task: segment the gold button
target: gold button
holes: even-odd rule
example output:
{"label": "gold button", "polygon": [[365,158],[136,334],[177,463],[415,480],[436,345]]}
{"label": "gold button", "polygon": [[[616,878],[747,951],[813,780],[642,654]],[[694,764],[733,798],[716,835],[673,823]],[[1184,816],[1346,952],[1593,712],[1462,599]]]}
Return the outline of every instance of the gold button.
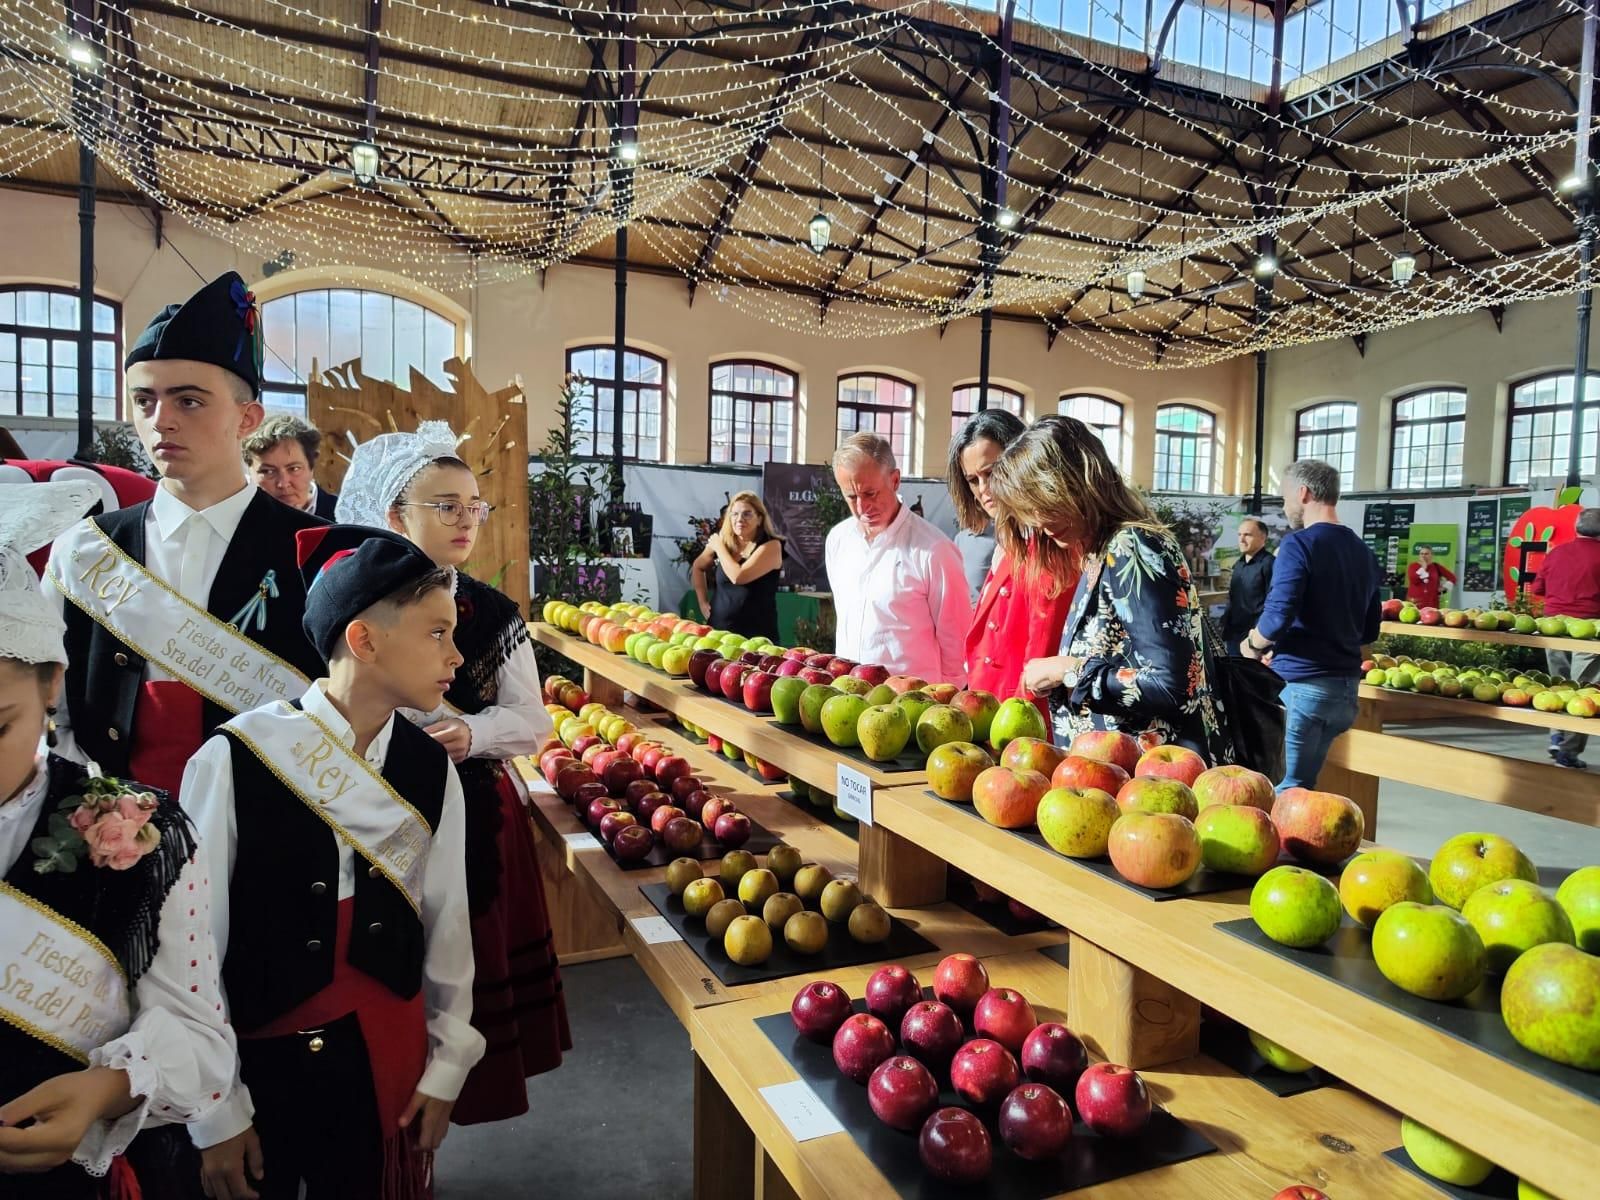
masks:
{"label": "gold button", "polygon": [[325,883],[321,881],[311,883],[310,888],[311,894],[319,896],[325,894],[327,889]]}
{"label": "gold button", "polygon": [[115,742],[120,740],[120,733],[114,726],[108,729],[107,737],[112,741]]}
{"label": "gold button", "polygon": [[383,927],[381,923],[375,921],[370,924],[368,928],[369,933],[375,935],[381,934]]}
{"label": "gold button", "polygon": [[310,952],[315,953],[321,950],[322,942],[318,939],[310,939],[306,944],[306,949]]}
{"label": "gold button", "polygon": [[1009,590],[1007,586],[1002,586],[999,590],[999,594],[1001,597],[1005,597],[1009,595]]}
{"label": "gold button", "polygon": [[368,872],[369,878],[375,879],[380,877],[381,873],[377,866],[370,866]]}
{"label": "gold button", "polygon": [[989,621],[987,624],[987,628],[992,631],[997,629],[997,624],[993,621]]}
{"label": "gold button", "polygon": [[308,1043],[308,1048],[311,1053],[318,1053],[323,1049],[325,1044],[323,1038],[319,1036],[313,1036]]}
{"label": "gold button", "polygon": [[119,651],[114,654],[113,659],[116,666],[121,667],[125,667],[129,665],[129,661],[128,656],[124,653]]}

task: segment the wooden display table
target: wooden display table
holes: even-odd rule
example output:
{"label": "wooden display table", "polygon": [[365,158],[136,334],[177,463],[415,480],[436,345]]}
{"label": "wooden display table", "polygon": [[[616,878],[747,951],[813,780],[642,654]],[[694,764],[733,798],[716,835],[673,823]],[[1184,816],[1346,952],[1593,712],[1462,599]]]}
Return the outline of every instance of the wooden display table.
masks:
{"label": "wooden display table", "polygon": [[[1266,1198],[1292,1183],[1311,1183],[1335,1197],[1434,1200],[1441,1193],[1382,1157],[1382,1152],[1400,1143],[1398,1117],[1351,1090],[1334,1085],[1282,1099],[1209,1058],[1194,1056],[1142,1073],[1156,1103],[1203,1132],[1218,1148],[1216,1153],[1069,1193],[1087,1200],[1190,1200],[1194,1197]],[[893,1200],[898,1195],[847,1132],[797,1143],[759,1090],[797,1078],[794,1070],[754,1021],[787,1010],[792,990],[698,1011],[692,1023],[696,1065],[696,1200],[745,1200],[752,1197],[798,1196],[808,1200]],[[993,984],[1019,989],[1034,1005],[1039,1018],[1076,1026],[1082,1019],[1068,969],[1033,952],[984,960]],[[871,967],[840,971],[829,977],[859,997]]]}
{"label": "wooden display table", "polygon": [[1395,621],[1383,621],[1380,626],[1383,634],[1395,636],[1435,638],[1446,640],[1470,641],[1600,655],[1600,639],[1577,639],[1561,636],[1478,630],[1474,628],[1439,626],[1426,626]]}

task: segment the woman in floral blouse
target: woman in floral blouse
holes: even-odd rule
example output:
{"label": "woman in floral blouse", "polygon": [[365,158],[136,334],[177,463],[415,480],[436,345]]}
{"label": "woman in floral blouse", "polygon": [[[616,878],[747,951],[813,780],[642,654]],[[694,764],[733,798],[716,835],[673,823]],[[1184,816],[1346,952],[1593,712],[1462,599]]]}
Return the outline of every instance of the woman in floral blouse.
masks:
{"label": "woman in floral blouse", "polygon": [[1229,761],[1228,741],[1208,683],[1202,637],[1203,614],[1179,546],[1112,465],[1098,437],[1079,420],[1046,415],[1007,448],[990,474],[989,487],[1002,512],[996,524],[1001,548],[1017,554],[1033,529],[1045,535],[1029,565],[1065,579],[1082,571],[1065,624],[1058,656],[1030,660],[1022,670],[1023,689],[1049,698],[1058,743],[1065,744],[1085,729],[1110,729],[1133,735],[1144,748],[1170,742],[1195,750],[1211,764]]}

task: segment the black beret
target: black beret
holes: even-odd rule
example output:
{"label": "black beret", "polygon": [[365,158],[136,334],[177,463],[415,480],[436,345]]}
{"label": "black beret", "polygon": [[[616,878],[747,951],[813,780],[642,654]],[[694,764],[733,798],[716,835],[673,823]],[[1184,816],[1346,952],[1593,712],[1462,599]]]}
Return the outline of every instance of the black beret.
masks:
{"label": "black beret", "polygon": [[326,662],[350,623],[368,608],[438,570],[435,562],[409,541],[390,532],[360,525],[325,525],[296,531],[297,557],[306,589],[306,601],[302,625],[304,632]]}
{"label": "black beret", "polygon": [[254,395],[260,394],[263,345],[260,318],[255,299],[238,273],[229,271],[206,285],[182,305],[169,305],[153,318],[125,356],[124,368],[149,360],[187,360],[213,364],[237,375],[249,384]]}

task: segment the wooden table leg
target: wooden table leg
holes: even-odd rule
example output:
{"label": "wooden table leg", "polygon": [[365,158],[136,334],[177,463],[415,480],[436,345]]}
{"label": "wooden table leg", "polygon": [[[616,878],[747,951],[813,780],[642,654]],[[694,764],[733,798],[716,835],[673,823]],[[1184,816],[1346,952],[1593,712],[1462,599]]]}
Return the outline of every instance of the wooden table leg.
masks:
{"label": "wooden table leg", "polygon": [[612,709],[621,709],[624,705],[624,688],[590,668],[585,667],[583,686],[592,701],[601,703]]}
{"label": "wooden table leg", "polygon": [[754,1135],[711,1072],[696,1053],[694,1058],[693,1117],[694,1200],[755,1200],[757,1192],[757,1148]]}
{"label": "wooden table leg", "polygon": [[1197,1054],[1201,1006],[1198,1001],[1074,933],[1070,940],[1068,1023],[1094,1053],[1112,1062],[1138,1069],[1158,1066]]}
{"label": "wooden table leg", "polygon": [[[1318,780],[1318,789],[1348,796],[1362,812],[1365,826],[1364,835],[1367,840],[1376,840],[1379,778],[1344,766],[1335,766],[1330,763],[1324,766]],[[1374,732],[1382,732],[1382,720],[1379,702],[1362,698],[1358,703],[1358,713],[1352,728]]]}
{"label": "wooden table leg", "polygon": [[914,843],[883,827],[862,825],[859,830],[858,873],[862,890],[886,907],[909,908],[932,905],[945,900],[947,868],[945,862]]}
{"label": "wooden table leg", "polygon": [[551,842],[535,824],[533,828],[538,866],[544,886],[548,914],[556,953],[561,962],[568,965],[623,956],[629,953],[622,940],[615,915],[607,912],[588,895],[566,865],[565,847]]}
{"label": "wooden table leg", "polygon": [[758,1144],[756,1178],[757,1200],[798,1200],[798,1194],[779,1168]]}

